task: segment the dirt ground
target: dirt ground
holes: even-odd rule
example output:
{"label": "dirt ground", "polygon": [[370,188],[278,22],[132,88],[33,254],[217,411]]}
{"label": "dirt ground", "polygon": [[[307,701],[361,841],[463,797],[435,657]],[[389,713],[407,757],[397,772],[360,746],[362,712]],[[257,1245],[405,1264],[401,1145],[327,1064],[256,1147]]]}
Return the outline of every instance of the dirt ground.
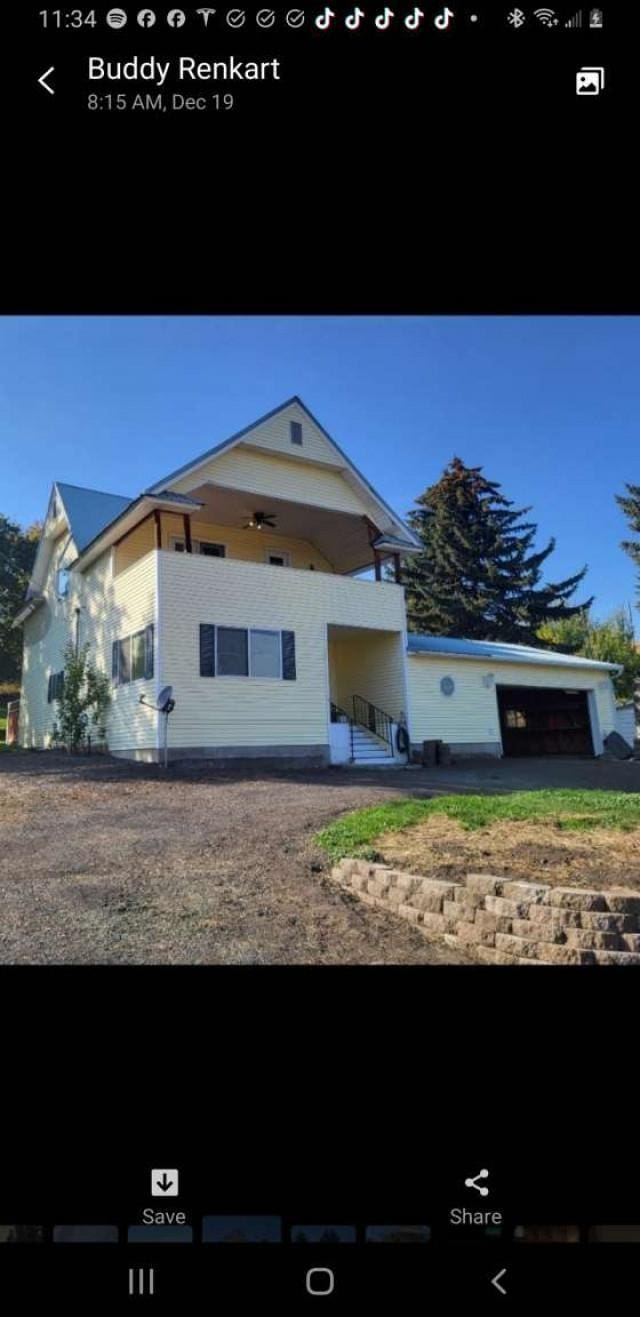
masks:
{"label": "dirt ground", "polygon": [[375,844],[385,861],[400,868],[426,876],[460,880],[468,873],[483,873],[559,885],[591,888],[624,887],[640,889],[640,831],[622,832],[601,828],[585,831],[564,831],[550,822],[501,822],[477,831],[464,830],[457,821],[441,815],[433,815],[415,826],[399,832],[385,834]]}
{"label": "dirt ground", "polygon": [[327,880],[325,855],[311,841],[316,831],[340,813],[398,794],[408,794],[415,784],[412,772],[291,772],[181,764],[167,770],[100,757],[71,759],[61,754],[29,752],[0,754],[0,963],[238,964],[466,963],[465,958],[427,939],[403,921],[366,906]]}

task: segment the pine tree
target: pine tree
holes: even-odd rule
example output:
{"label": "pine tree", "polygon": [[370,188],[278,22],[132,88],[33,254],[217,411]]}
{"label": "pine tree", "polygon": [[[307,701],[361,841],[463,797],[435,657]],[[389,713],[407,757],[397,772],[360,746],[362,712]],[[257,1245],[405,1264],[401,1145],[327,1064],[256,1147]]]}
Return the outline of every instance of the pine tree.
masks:
{"label": "pine tree", "polygon": [[[626,484],[627,496],[616,496],[616,500],[626,516],[631,530],[640,534],[640,485]],[[640,609],[640,540],[622,541],[622,547],[632,560],[639,570],[637,586],[637,605]]]}
{"label": "pine tree", "polygon": [[556,546],[553,537],[542,551],[535,552],[536,523],[521,520],[531,509],[514,509],[513,503],[502,495],[500,484],[486,479],[480,467],[468,467],[455,456],[438,482],[421,494],[407,520],[425,547],[405,563],[404,576],[410,630],[444,635],[538,645],[537,631],[547,618],[567,618],[589,607],[592,599],[573,605],[568,602],[585,575],[587,567],[561,582],[541,583],[543,566]]}

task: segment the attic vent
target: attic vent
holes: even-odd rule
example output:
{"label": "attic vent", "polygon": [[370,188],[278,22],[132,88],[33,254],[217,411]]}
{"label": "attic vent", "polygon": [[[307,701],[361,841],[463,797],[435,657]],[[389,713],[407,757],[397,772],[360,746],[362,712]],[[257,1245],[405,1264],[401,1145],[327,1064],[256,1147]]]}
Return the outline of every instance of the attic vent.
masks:
{"label": "attic vent", "polygon": [[296,421],[290,421],[290,435],[292,444],[302,446],[303,441],[302,434],[302,426],[300,422]]}

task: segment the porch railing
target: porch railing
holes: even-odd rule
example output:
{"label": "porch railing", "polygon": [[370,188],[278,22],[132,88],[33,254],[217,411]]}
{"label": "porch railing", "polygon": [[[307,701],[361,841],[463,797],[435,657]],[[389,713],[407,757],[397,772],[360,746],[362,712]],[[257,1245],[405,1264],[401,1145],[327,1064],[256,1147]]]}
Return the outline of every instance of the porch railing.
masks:
{"label": "porch railing", "polygon": [[353,717],[355,722],[369,731],[385,742],[393,749],[392,734],[392,719],[388,714],[362,697],[353,695]]}

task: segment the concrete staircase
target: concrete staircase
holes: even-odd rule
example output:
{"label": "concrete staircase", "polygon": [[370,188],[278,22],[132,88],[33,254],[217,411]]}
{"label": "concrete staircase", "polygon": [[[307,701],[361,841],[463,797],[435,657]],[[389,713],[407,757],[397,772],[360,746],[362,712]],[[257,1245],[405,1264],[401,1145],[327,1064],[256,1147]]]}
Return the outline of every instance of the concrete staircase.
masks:
{"label": "concrete staircase", "polygon": [[355,766],[387,766],[393,762],[393,754],[390,746],[367,729],[361,725],[353,723],[353,751],[354,757],[351,763]]}

